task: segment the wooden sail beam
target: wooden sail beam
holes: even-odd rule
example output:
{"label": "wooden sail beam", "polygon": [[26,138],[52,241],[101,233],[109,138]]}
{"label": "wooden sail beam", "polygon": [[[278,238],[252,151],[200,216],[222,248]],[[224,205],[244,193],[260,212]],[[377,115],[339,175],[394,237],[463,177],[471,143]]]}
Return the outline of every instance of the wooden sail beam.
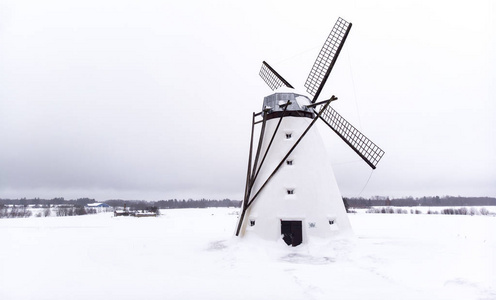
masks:
{"label": "wooden sail beam", "polygon": [[253,178],[252,183],[255,181],[261,169],[267,155],[270,149],[274,139],[277,133],[283,118],[284,117],[288,107],[291,102],[289,99],[285,105],[283,112],[279,118],[278,124],[277,125],[272,136],[268,146],[265,152],[259,167]]}

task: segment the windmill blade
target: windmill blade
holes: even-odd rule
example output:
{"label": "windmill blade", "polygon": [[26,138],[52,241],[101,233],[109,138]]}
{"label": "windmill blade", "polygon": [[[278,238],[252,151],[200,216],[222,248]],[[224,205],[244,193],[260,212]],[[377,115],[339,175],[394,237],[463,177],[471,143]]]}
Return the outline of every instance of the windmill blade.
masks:
{"label": "windmill blade", "polygon": [[328,106],[325,111],[321,114],[320,118],[350,146],[372,169],[374,169],[384,154],[385,152],[370,140],[340,115],[332,108]]}
{"label": "windmill blade", "polygon": [[284,85],[289,88],[293,88],[293,86],[292,86],[267,63],[264,60],[261,68],[259,74],[262,78],[272,90],[274,90]]}
{"label": "windmill blade", "polygon": [[352,24],[339,17],[321,50],[310,72],[304,85],[307,89],[307,92],[314,96],[312,103],[316,101],[337,59],[352,26]]}

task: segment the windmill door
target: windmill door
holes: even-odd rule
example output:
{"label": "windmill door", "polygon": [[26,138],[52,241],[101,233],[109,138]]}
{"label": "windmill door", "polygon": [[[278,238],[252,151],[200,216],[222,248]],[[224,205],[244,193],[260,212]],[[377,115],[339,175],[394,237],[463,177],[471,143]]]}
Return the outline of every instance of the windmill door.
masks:
{"label": "windmill door", "polygon": [[302,221],[289,221],[281,220],[281,234],[283,235],[283,239],[288,245],[295,246],[300,245],[302,242]]}

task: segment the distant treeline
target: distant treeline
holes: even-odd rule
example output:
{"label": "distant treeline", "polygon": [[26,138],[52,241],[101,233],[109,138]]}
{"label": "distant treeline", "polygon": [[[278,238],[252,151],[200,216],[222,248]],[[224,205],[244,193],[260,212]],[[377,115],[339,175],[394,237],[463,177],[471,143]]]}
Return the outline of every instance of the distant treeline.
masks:
{"label": "distant treeline", "polygon": [[496,198],[486,197],[478,197],[444,196],[440,197],[438,196],[414,198],[413,197],[401,198],[394,198],[390,199],[389,197],[376,196],[368,199],[362,198],[343,198],[346,207],[367,208],[375,206],[393,206],[397,207],[426,206],[496,206]]}
{"label": "distant treeline", "polygon": [[[148,209],[152,207],[163,209],[190,208],[226,207],[241,207],[241,201],[228,199],[218,200],[203,199],[197,200],[190,199],[186,200],[181,200],[175,199],[155,201],[133,200],[122,200],[107,200],[103,202],[113,207],[123,207],[125,206],[130,209]],[[59,198],[47,199],[34,198],[32,199],[23,198],[19,199],[0,199],[0,208],[7,205],[48,207],[56,205],[67,205],[79,207],[84,206],[90,203],[96,203],[95,199],[85,198],[81,198],[73,200],[66,200],[60,196]]]}
{"label": "distant treeline", "polygon": [[[414,197],[400,198],[392,198],[381,196],[376,196],[369,198],[343,198],[345,206],[357,208],[369,208],[375,206],[395,206],[397,207],[408,206],[496,206],[496,198],[484,197],[437,196],[413,198]],[[155,201],[133,200],[119,200],[107,200],[103,202],[113,207],[126,207],[130,209],[146,209],[152,207],[163,209],[190,208],[227,207],[241,207],[241,201],[228,199],[218,200],[203,199],[195,200],[194,199],[182,200],[175,199]],[[32,205],[40,207],[47,207],[55,205],[68,205],[80,207],[92,203],[96,203],[95,199],[85,198],[66,200],[59,196],[58,198],[46,199],[35,198],[31,199],[24,198],[18,199],[0,199],[0,208],[6,205],[21,205],[23,206]]]}
{"label": "distant treeline", "polygon": [[90,203],[96,203],[95,199],[85,198],[80,198],[73,200],[65,200],[62,196],[57,198],[49,199],[43,199],[37,198],[29,199],[25,198],[17,199],[0,199],[0,206],[11,205],[20,205],[24,206],[31,205],[42,207],[47,207],[55,205],[63,205],[80,206],[84,206]]}
{"label": "distant treeline", "polygon": [[205,199],[195,200],[191,199],[185,200],[169,199],[171,200],[149,201],[125,200],[109,200],[103,201],[113,207],[124,207],[124,205],[131,209],[146,209],[152,207],[156,207],[160,209],[194,208],[224,207],[241,207],[241,201],[237,200],[224,199],[222,200],[213,200]]}

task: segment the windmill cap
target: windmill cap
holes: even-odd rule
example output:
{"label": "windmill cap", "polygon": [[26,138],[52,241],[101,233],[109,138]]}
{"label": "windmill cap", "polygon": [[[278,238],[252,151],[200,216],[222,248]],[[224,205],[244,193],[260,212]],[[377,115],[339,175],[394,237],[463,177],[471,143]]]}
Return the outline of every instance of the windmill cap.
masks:
{"label": "windmill cap", "polygon": [[285,116],[295,116],[308,117],[313,118],[314,116],[313,110],[306,107],[306,106],[312,104],[309,98],[303,95],[292,92],[279,92],[279,91],[271,95],[264,97],[263,108],[264,110],[270,108],[268,115],[269,118],[277,117],[283,115],[283,111]]}

